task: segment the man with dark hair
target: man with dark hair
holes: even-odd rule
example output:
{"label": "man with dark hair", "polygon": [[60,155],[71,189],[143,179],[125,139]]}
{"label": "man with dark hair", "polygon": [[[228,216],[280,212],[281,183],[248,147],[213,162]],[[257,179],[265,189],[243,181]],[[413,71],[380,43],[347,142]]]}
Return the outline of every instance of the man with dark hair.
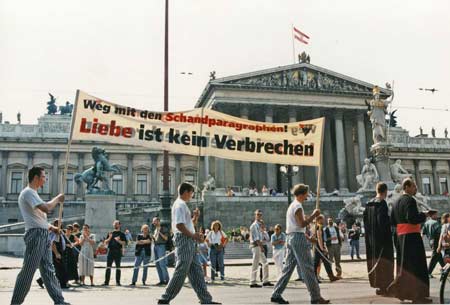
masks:
{"label": "man with dark hair", "polygon": [[191,218],[191,213],[186,203],[191,200],[194,193],[194,188],[191,184],[184,182],[178,188],[179,195],[173,204],[172,209],[172,229],[174,234],[176,249],[176,266],[174,272],[162,297],[158,300],[158,304],[169,304],[171,300],[175,298],[180,291],[184,283],[186,276],[188,276],[191,285],[200,301],[201,304],[222,304],[212,301],[212,297],[207,290],[202,267],[199,262],[195,259],[195,243],[201,240],[200,234],[195,232],[194,223],[197,223],[200,212],[198,209],[194,210],[194,214]]}
{"label": "man with dark hair", "polygon": [[363,216],[364,221],[367,264],[370,286],[376,288],[376,294],[385,296],[388,295],[387,288],[393,280],[394,265],[393,246],[391,226],[388,211],[388,207],[385,199],[386,199],[388,189],[385,183],[379,182],[376,187],[377,196],[367,203]]}
{"label": "man with dark hair", "polygon": [[336,277],[341,278],[342,274],[342,268],[340,263],[341,261],[341,251],[343,236],[341,236],[341,232],[337,225],[334,222],[333,218],[329,217],[327,220],[327,226],[323,228],[324,234],[324,238],[328,252],[329,257],[331,262],[335,263]]}
{"label": "man with dark hair", "polygon": [[397,201],[393,203],[391,215],[391,223],[396,226],[398,239],[397,267],[397,274],[395,280],[388,288],[388,292],[392,292],[395,296],[401,300],[411,300],[415,303],[431,303],[432,301],[429,297],[429,281],[428,272],[424,247],[420,232],[420,224],[426,221],[427,214],[418,211],[417,204],[413,196],[417,193],[417,188],[415,183],[412,179],[408,178],[402,182],[403,194]]}
{"label": "man with dark hair", "polygon": [[49,230],[59,234],[59,228],[49,224],[47,221],[47,214],[55,208],[59,204],[64,202],[64,195],[60,194],[46,203],[38,195],[37,190],[44,185],[46,180],[45,171],[42,167],[32,167],[28,173],[28,178],[29,184],[20,194],[18,200],[18,204],[25,223],[25,234],[24,238],[26,247],[22,268],[17,277],[12,297],[11,304],[22,304],[30,288],[35,271],[39,267],[42,278],[49,294],[55,304],[60,304],[71,305],[65,301],[58,280],[55,275],[55,270],[51,258],[51,250],[49,240]]}
{"label": "man with dark hair", "polygon": [[286,216],[287,252],[288,250],[285,266],[279,279],[274,288],[271,298],[271,302],[282,304],[290,303],[282,298],[282,294],[285,289],[294,270],[298,264],[301,270],[305,284],[310,294],[312,304],[327,304],[330,302],[321,297],[319,285],[315,273],[311,256],[310,246],[305,235],[307,225],[311,223],[320,213],[320,209],[315,209],[309,217],[304,215],[302,203],[307,199],[309,187],[303,184],[299,184],[294,187],[295,200],[290,205],[287,211]]}
{"label": "man with dark hair", "polygon": [[121,281],[121,271],[120,267],[123,254],[122,250],[123,250],[126,244],[126,238],[125,234],[121,230],[121,224],[119,220],[115,220],[113,223],[114,231],[109,232],[104,242],[108,247],[107,262],[107,266],[105,274],[105,281],[103,286],[108,286],[110,281],[111,269],[113,261],[114,261],[116,269],[116,285],[121,286],[120,279]]}
{"label": "man with dark hair", "polygon": [[422,230],[423,233],[428,239],[430,247],[432,250],[432,256],[429,265],[428,269],[429,277],[433,279],[432,273],[437,263],[439,263],[441,267],[444,267],[445,265],[443,258],[441,254],[437,249],[439,245],[439,241],[441,233],[441,225],[438,219],[439,219],[438,212],[433,210],[429,214],[430,217],[425,223]]}

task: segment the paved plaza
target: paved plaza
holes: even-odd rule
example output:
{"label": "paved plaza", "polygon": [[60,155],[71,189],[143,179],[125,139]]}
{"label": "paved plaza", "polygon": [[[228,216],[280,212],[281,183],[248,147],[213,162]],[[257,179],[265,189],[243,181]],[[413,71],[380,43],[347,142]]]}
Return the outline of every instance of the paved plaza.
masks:
{"label": "paved plaza", "polygon": [[[99,263],[95,273],[95,287],[75,287],[63,292],[66,300],[74,305],[95,304],[121,305],[126,304],[156,304],[156,300],[163,292],[164,288],[153,285],[158,281],[155,267],[149,268],[148,286],[141,286],[139,281],[135,288],[128,287],[132,276],[132,268],[126,268],[122,273],[122,286],[118,287],[113,284],[108,287],[101,287],[104,277],[104,270]],[[322,294],[326,298],[330,298],[333,304],[342,304],[373,303],[377,304],[400,303],[398,299],[375,296],[374,289],[369,287],[365,261],[343,262],[343,280],[334,283],[324,280],[321,285]],[[225,266],[226,281],[208,285],[208,288],[215,300],[227,304],[270,304],[270,296],[272,291],[270,287],[252,289],[248,287],[248,280],[251,268],[247,260],[241,260],[242,265],[238,266],[236,260],[233,266]],[[0,256],[0,304],[9,304],[15,279],[22,259]],[[294,281],[296,277],[295,271],[290,282],[283,296],[293,304],[309,303],[309,297],[305,285],[301,282]],[[35,280],[24,304],[28,305],[33,304],[53,304],[46,291],[38,287]],[[185,284],[179,295],[171,304],[198,304],[198,300],[189,284]],[[438,268],[436,268],[435,278],[431,280],[431,295],[434,303],[438,303],[439,287]],[[270,280],[275,283],[275,267],[270,264]],[[323,269],[321,277],[327,278]],[[40,275],[36,272],[35,279]],[[173,273],[173,267],[168,272]]]}

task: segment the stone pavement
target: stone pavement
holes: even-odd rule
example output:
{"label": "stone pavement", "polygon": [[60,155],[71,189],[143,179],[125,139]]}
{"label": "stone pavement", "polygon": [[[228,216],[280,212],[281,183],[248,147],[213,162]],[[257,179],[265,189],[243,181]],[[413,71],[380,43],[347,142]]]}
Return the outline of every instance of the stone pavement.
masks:
{"label": "stone pavement", "polygon": [[[139,281],[136,288],[128,287],[132,276],[132,269],[128,268],[122,271],[122,287],[114,286],[114,271],[112,271],[111,281],[112,285],[108,287],[98,286],[104,281],[104,269],[96,268],[94,281],[97,286],[93,287],[76,287],[64,292],[66,300],[74,305],[95,304],[121,305],[126,304],[156,304],[156,300],[163,292],[165,288],[153,286],[158,280],[155,268],[151,267],[149,273],[148,286],[141,286]],[[331,299],[333,304],[377,303],[375,304],[400,303],[398,299],[375,296],[374,289],[370,288],[368,283],[366,265],[364,261],[355,261],[342,263],[344,279],[334,283],[324,280],[321,286],[323,296]],[[247,284],[251,269],[247,263],[239,266],[227,266],[225,270],[226,280],[211,284],[207,287],[215,299],[225,304],[270,304],[270,297],[272,289],[270,287],[250,289]],[[0,256],[0,305],[9,304],[15,279],[20,269],[5,269],[6,262],[19,267],[22,259]],[[293,281],[296,277],[295,271],[284,296],[292,304],[300,304],[309,303],[309,297],[304,283]],[[32,287],[24,305],[34,304],[51,305],[52,302],[45,290],[40,289],[34,281]],[[197,299],[189,284],[185,284],[179,295],[171,304],[199,304]],[[431,293],[434,303],[438,303],[439,283],[436,267],[436,276],[431,281]],[[276,278],[274,265],[270,265],[270,279],[274,282]],[[324,269],[321,275],[325,279]],[[36,272],[35,279],[40,275]],[[171,274],[174,268],[169,268]]]}

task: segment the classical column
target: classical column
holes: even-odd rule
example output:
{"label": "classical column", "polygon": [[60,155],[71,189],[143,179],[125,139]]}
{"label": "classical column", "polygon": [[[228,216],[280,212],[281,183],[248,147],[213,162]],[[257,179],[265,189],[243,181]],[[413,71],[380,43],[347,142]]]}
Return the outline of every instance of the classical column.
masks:
{"label": "classical column", "polygon": [[27,163],[28,161],[27,165],[29,171],[33,166],[33,162],[34,152],[28,152],[27,155]]}
{"label": "classical column", "polygon": [[0,197],[6,198],[7,196],[7,174],[8,156],[9,152],[7,151],[3,151],[1,152],[2,160],[1,165],[2,163],[0,182]]}
{"label": "classical column", "polygon": [[208,178],[209,173],[210,175],[209,164],[209,156],[204,156],[204,180],[205,182]]}
{"label": "classical column", "polygon": [[[296,175],[292,177],[292,184],[294,185],[304,182],[304,168],[303,166],[299,166],[299,170],[297,174]],[[288,111],[289,115],[289,123],[297,122],[297,110],[296,108],[291,106]]]}
{"label": "classical column", "polygon": [[[52,167],[51,186],[51,190],[50,192],[53,198],[55,196],[60,192],[58,189],[58,164],[60,152],[53,152],[52,155],[53,156],[52,163]],[[62,193],[65,190],[61,190]]]}
{"label": "classical column", "polygon": [[[78,160],[78,173],[83,173],[84,169],[84,154],[80,152],[80,153],[77,154]],[[76,194],[77,200],[82,200],[83,196],[83,183],[79,183],[81,184],[77,184],[77,189]]]}
{"label": "classical column", "polygon": [[343,113],[340,111],[336,111],[335,116],[336,149],[337,153],[337,162],[339,189],[342,192],[348,192],[347,173],[345,150],[344,128],[343,125]]}
{"label": "classical column", "polygon": [[152,201],[158,201],[158,186],[157,167],[157,161],[158,155],[156,154],[151,154],[151,195]]}
{"label": "classical column", "polygon": [[[323,153],[325,152],[325,148],[323,148],[322,151],[322,167],[320,177],[320,187],[321,185],[320,192],[322,194],[326,192],[325,189],[326,185],[325,184],[325,168],[324,157]],[[312,110],[312,114],[313,118],[318,118],[321,116],[321,112],[320,109],[316,108],[315,108]],[[318,167],[315,167],[315,176],[317,180],[318,176]],[[316,185],[316,190],[313,190],[314,193],[318,192],[317,191],[317,187]],[[322,142],[325,143],[325,141]]]}
{"label": "classical column", "polygon": [[[276,188],[277,186],[277,169],[276,164],[272,163],[267,163],[266,166],[266,175],[265,184],[267,188]],[[265,122],[272,123],[273,123],[273,110],[272,106],[268,106],[266,107],[265,108]]]}
{"label": "classical column", "polygon": [[423,193],[422,184],[420,178],[420,170],[419,172],[420,160],[418,159],[414,159],[413,162],[414,166],[414,170],[415,180],[418,190]]}
{"label": "classical column", "polygon": [[437,161],[435,160],[431,160],[432,166],[433,183],[434,187],[434,194],[440,194],[439,179],[437,173],[436,165]]}
{"label": "classical column", "polygon": [[177,188],[181,183],[181,156],[180,154],[176,154],[174,155],[175,161],[175,187]]}
{"label": "classical column", "polygon": [[357,114],[357,130],[358,144],[359,150],[360,168],[362,168],[364,163],[364,159],[367,158],[367,152],[366,148],[367,146],[366,141],[366,137],[364,119],[364,113],[361,112]]}
{"label": "classical column", "polygon": [[[242,169],[242,179],[243,187],[248,189],[251,178],[251,163],[246,161],[238,161],[241,163]],[[248,107],[245,105],[241,105],[240,112],[240,117],[244,119],[248,119],[249,113]]]}
{"label": "classical column", "polygon": [[132,154],[127,154],[127,184],[126,195],[127,201],[132,201],[133,199],[134,192],[133,187],[134,183],[133,174],[133,161],[134,155]]}

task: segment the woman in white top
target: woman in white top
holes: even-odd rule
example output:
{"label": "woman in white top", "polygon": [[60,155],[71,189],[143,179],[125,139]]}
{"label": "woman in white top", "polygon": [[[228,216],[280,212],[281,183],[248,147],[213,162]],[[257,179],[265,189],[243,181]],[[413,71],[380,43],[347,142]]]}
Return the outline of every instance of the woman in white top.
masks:
{"label": "woman in white top", "polygon": [[211,275],[211,280],[214,282],[216,271],[212,269],[218,269],[221,275],[221,280],[224,280],[224,248],[228,241],[226,234],[222,230],[222,225],[220,221],[216,220],[211,225],[211,231],[207,234],[206,239],[207,244],[210,248]]}
{"label": "woman in white top", "polygon": [[277,224],[275,227],[275,231],[273,235],[272,233],[271,239],[271,243],[273,248],[273,255],[272,257],[278,272],[278,276],[280,276],[282,272],[283,266],[283,261],[284,261],[286,246],[285,248],[286,237],[285,233],[282,232],[281,224]]}
{"label": "woman in white top", "polygon": [[85,277],[88,276],[90,277],[91,286],[94,286],[93,282],[94,268],[94,248],[96,243],[95,239],[95,235],[90,233],[90,228],[88,224],[83,224],[82,234],[79,239],[79,244],[81,247],[78,264],[79,264],[79,273],[82,286],[85,285]]}

